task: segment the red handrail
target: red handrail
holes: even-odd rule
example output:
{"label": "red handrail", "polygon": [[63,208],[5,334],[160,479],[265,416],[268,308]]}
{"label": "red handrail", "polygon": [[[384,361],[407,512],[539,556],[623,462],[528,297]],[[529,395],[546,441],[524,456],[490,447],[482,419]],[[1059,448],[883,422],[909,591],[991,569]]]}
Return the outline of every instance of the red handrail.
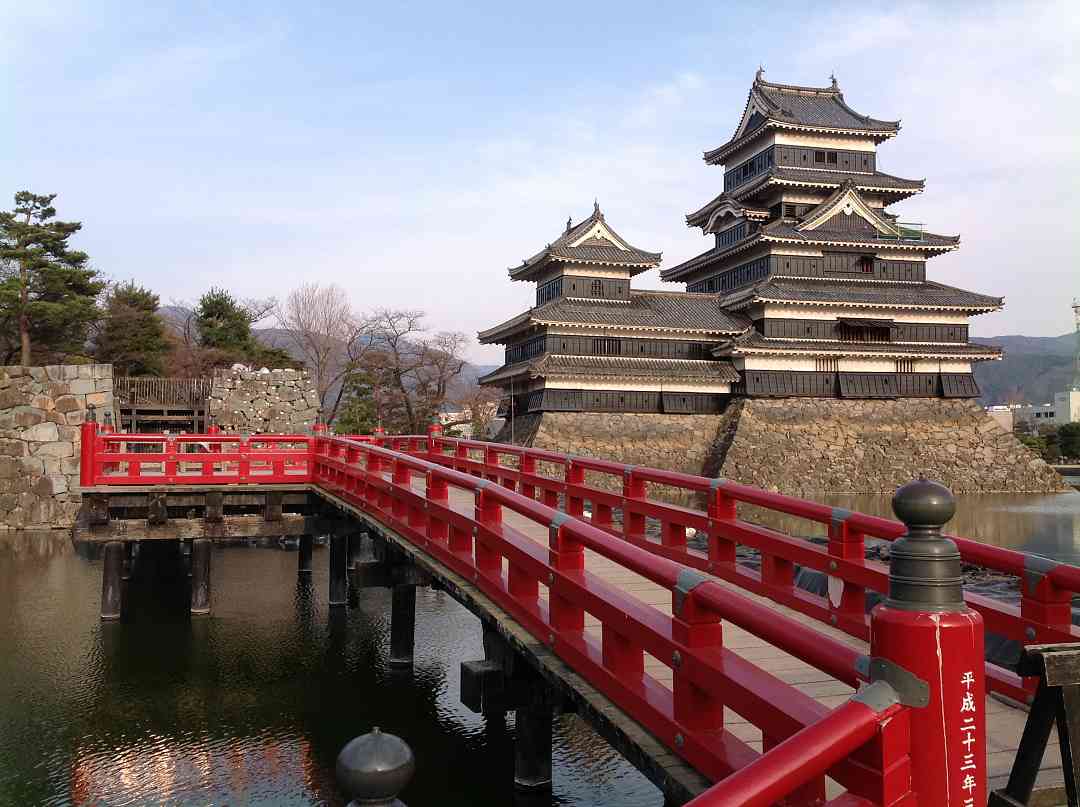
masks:
{"label": "red handrail", "polygon": [[[895,540],[907,531],[902,523],[754,488],[730,481],[527,448],[434,436],[415,453],[459,470],[492,480],[554,505],[564,499],[567,512],[581,516],[585,500],[592,504],[592,523],[636,545],[707,572],[867,641],[870,621],[865,608],[867,590],[885,593],[889,588],[887,566],[865,558],[865,537]],[[968,605],[981,613],[989,630],[1023,644],[1080,641],[1080,629],[1072,624],[1071,598],[1080,592],[1080,568],[1046,561],[1015,551],[953,536],[964,562],[1020,578],[1021,600],[1020,607],[970,591],[965,595]],[[826,525],[830,533],[824,546],[737,518],[736,503],[747,504]],[[1036,682],[1023,680],[1009,669],[986,663],[987,684],[992,690],[1019,700],[1030,700]],[[648,485],[658,485],[706,498],[706,512],[649,498]],[[794,585],[795,564],[824,573],[831,579],[829,596],[816,596]],[[759,572],[736,562],[735,551],[739,545],[759,551],[762,560]],[[691,528],[708,535],[707,553],[687,548],[686,533]],[[586,472],[615,480],[618,492],[587,483]],[[660,522],[659,542],[645,534],[645,518]],[[540,463],[554,467],[559,476],[538,473]],[[622,510],[623,524],[620,530],[611,519],[614,510]],[[503,465],[503,458],[513,458],[515,466]]]}
{"label": "red handrail", "polygon": [[[387,448],[319,437],[314,450],[314,483],[365,511],[473,583],[569,665],[706,775],[719,780],[761,756],[722,727],[725,703],[761,728],[768,747],[828,716],[829,709],[722,646],[721,621],[736,623],[851,685],[859,682],[855,650],[794,620],[760,605],[685,567],[488,480]],[[828,773],[852,792],[870,798],[881,791],[884,772],[901,770],[908,750],[900,744],[887,744],[863,752],[859,760],[841,760]],[[586,570],[583,551],[590,550],[668,590],[673,597],[673,614],[660,612]],[[547,548],[505,523],[503,509],[541,525],[550,535]],[[642,662],[646,653],[670,665],[674,681],[670,688],[648,674]],[[807,772],[812,782],[795,804],[824,796],[824,768]],[[450,486],[470,492],[476,501],[470,512],[455,508],[448,495]],[[601,639],[591,636],[583,626],[586,611],[601,621]],[[546,601],[538,596],[541,585],[549,590]],[[413,484],[422,477],[423,491]]]}

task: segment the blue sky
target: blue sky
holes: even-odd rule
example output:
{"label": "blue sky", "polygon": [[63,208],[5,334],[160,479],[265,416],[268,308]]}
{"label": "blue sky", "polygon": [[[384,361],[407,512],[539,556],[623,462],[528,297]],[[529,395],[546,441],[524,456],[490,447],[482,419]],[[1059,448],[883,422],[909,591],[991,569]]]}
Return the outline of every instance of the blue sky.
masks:
{"label": "blue sky", "polygon": [[[78,243],[110,278],[139,280],[169,301],[194,299],[211,284],[226,284],[242,296],[283,295],[302,280],[337,282],[359,310],[380,306],[424,308],[433,328],[476,332],[529,306],[532,284],[509,283],[504,270],[557,236],[568,215],[580,219],[597,196],[610,222],[635,245],[663,252],[669,266],[709,246],[682,218],[720,191],[722,171],[703,165],[700,154],[730,137],[759,62],[773,81],[824,85],[834,70],[850,104],[865,114],[904,121],[900,137],[879,149],[881,170],[927,180],[927,193],[892,208],[937,232],[962,234],[962,250],[930,262],[933,279],[1006,297],[1006,311],[975,319],[975,333],[1057,335],[1071,328],[1070,299],[1080,293],[1080,117],[1078,4],[678,4],[634,3],[454,4],[243,4],[0,3],[0,92],[8,123],[0,129],[0,193],[57,191],[60,216],[85,222]],[[473,347],[473,358],[496,362],[498,351]],[[638,285],[662,287],[654,271]]]}

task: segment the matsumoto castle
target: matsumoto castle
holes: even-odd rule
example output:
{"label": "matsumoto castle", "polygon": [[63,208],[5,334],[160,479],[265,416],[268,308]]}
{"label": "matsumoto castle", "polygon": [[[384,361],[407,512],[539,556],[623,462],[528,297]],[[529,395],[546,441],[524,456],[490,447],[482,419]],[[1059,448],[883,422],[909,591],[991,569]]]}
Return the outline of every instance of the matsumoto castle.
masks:
{"label": "matsumoto castle", "polygon": [[972,362],[1001,358],[999,349],[969,343],[968,317],[1002,308],[1002,299],[928,280],[927,259],[959,248],[959,237],[934,234],[899,221],[891,206],[924,190],[924,182],[881,172],[877,162],[877,145],[899,134],[900,122],[870,118],[849,107],[835,80],[825,88],[767,83],[759,69],[733,138],[704,154],[706,164],[724,167],[722,192],[686,216],[687,225],[700,228],[710,247],[694,258],[661,270],[661,279],[686,286],[682,291],[634,290],[633,277],[661,264],[661,254],[634,246],[607,221],[598,206],[581,222],[568,221],[564,231],[540,252],[509,270],[511,279],[536,283],[536,306],[479,334],[481,343],[505,345],[505,365],[480,380],[504,389],[504,414],[512,399],[514,413],[588,412],[719,413],[732,397],[908,398],[972,398],[980,394],[972,375]]}

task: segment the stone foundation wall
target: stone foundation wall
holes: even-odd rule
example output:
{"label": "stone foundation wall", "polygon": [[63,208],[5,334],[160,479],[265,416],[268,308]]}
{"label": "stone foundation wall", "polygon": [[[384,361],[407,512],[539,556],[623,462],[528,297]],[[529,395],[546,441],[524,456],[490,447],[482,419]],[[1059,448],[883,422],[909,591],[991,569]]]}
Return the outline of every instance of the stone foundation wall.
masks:
{"label": "stone foundation wall", "polygon": [[319,414],[320,402],[313,383],[305,370],[278,369],[270,371],[232,371],[213,377],[209,402],[209,411],[214,423],[227,431],[244,431],[252,433],[297,433],[310,431]]}
{"label": "stone foundation wall", "polygon": [[799,496],[827,493],[888,493],[921,473],[959,492],[1052,492],[1066,489],[1061,477],[972,401],[935,399],[869,400],[801,399],[746,399],[732,404],[739,409],[735,429],[717,447],[720,475],[755,486]]}
{"label": "stone foundation wall", "polygon": [[[514,425],[515,443],[558,452],[584,455],[614,460],[620,462],[696,474],[708,473],[715,468],[714,445],[718,431],[727,423],[725,415],[671,415],[635,413],[544,413],[517,417]],[[510,431],[507,423],[495,439],[500,442],[510,442]]]}
{"label": "stone foundation wall", "polygon": [[[955,492],[1053,492],[1067,490],[1063,478],[982,410],[974,401],[933,399],[875,400],[795,399],[737,399],[720,415],[553,413],[517,417],[513,443],[707,476],[720,476],[754,486],[803,497],[829,493],[890,493],[921,473],[950,487]],[[508,423],[495,440],[511,442]]]}
{"label": "stone foundation wall", "polygon": [[71,527],[80,504],[79,482],[80,428],[89,405],[106,412],[113,408],[113,378],[111,365],[64,365],[28,368],[0,366],[0,529],[45,528]]}

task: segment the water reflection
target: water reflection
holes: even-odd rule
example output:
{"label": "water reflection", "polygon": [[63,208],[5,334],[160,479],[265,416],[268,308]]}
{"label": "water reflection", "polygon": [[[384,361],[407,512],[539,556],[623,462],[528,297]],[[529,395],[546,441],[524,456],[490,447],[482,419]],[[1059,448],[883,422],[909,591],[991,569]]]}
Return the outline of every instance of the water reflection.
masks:
{"label": "water reflection", "polygon": [[[1043,495],[1007,494],[967,494],[958,496],[957,513],[945,528],[948,533],[994,545],[1050,556],[1065,562],[1080,564],[1080,492]],[[805,520],[774,513],[750,506],[739,505],[739,516],[796,535],[825,536],[825,527]],[[824,503],[874,515],[893,518],[890,495],[854,495],[834,494],[820,497]]]}
{"label": "water reflection", "polygon": [[[341,805],[332,777],[335,756],[346,741],[377,724],[406,738],[416,751],[419,771],[403,799],[415,805],[503,805],[516,803],[512,782],[513,725],[469,713],[458,702],[459,662],[482,656],[479,622],[444,592],[418,591],[416,661],[413,671],[392,670],[387,663],[389,594],[378,589],[362,592],[351,609],[327,609],[326,550],[316,550],[314,574],[298,578],[295,552],[229,546],[214,553],[214,614],[191,620],[186,611],[187,581],[175,545],[163,544],[140,552],[129,590],[129,609],[122,623],[103,624],[98,620],[101,562],[68,551],[0,539],[0,804],[91,805],[212,804]],[[555,793],[541,803],[661,805],[659,793],[576,717],[564,716],[555,732]]]}

